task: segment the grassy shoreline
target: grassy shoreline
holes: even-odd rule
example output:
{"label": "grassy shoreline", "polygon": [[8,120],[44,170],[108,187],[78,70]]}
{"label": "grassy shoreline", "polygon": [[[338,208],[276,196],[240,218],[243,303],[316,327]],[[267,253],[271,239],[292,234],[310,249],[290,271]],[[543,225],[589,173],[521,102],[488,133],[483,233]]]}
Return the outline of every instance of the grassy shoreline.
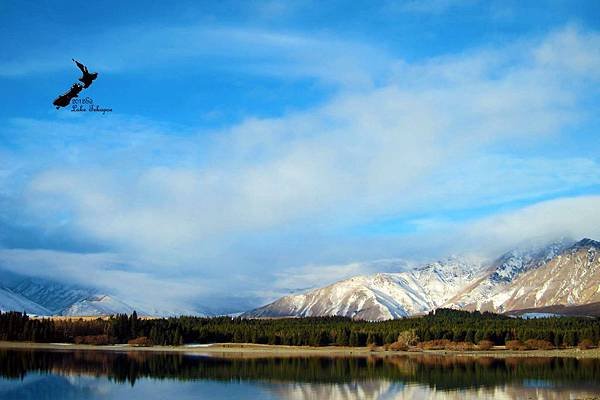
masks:
{"label": "grassy shoreline", "polygon": [[270,345],[227,343],[219,343],[207,345],[162,346],[136,347],[125,344],[111,345],[93,345],[57,343],[13,342],[0,341],[0,349],[43,350],[113,351],[122,352],[167,352],[200,354],[218,357],[242,357],[246,356],[265,357],[318,356],[375,356],[382,357],[402,355],[414,356],[425,355],[431,355],[504,358],[511,357],[551,357],[600,358],[600,349],[580,350],[575,348],[563,349],[515,351],[498,348],[492,350],[480,351],[427,350],[417,351],[387,351],[381,348],[325,346],[321,347]]}

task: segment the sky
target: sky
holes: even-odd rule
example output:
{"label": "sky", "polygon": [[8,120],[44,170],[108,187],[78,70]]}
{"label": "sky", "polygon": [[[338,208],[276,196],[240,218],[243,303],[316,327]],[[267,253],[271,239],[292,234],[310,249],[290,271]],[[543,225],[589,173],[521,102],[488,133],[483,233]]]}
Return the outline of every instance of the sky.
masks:
{"label": "sky", "polygon": [[[0,1],[0,268],[28,275],[99,287],[127,301],[166,309],[236,311],[257,306],[289,292],[325,284],[357,274],[397,270],[405,264],[380,260],[405,259],[408,265],[458,254],[490,259],[515,246],[562,238],[600,237],[600,3],[596,1],[407,1],[257,1],[89,2],[83,7],[72,2],[39,1],[35,2]],[[52,107],[52,101],[80,77],[72,57],[100,75],[81,95],[112,112],[77,112]]]}

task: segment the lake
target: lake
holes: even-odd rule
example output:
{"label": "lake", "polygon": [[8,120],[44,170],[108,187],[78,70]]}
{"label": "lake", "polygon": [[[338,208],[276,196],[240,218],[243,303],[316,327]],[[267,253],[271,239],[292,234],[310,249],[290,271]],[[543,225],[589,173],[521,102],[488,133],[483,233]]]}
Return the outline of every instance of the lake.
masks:
{"label": "lake", "polygon": [[121,399],[126,400],[175,399],[578,399],[600,398],[600,360],[567,358],[500,358],[427,355],[378,357],[267,357],[253,356],[220,358],[211,355],[173,353],[93,351],[0,350],[0,399]]}

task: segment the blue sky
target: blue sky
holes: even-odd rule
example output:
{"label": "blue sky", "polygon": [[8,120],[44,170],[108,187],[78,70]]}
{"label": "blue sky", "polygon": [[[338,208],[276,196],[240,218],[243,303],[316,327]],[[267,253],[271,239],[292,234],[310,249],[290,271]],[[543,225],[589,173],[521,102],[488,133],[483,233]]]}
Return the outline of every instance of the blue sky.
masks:
{"label": "blue sky", "polygon": [[[290,289],[319,285],[356,273],[369,273],[371,267],[356,262],[390,258],[427,259],[463,252],[488,257],[522,242],[568,236],[600,236],[600,123],[600,3],[593,1],[430,1],[330,2],[290,1],[137,3],[102,2],[76,6],[71,2],[0,2],[0,263],[4,268],[46,277],[60,276],[77,283],[93,282],[137,302],[158,291],[163,305],[241,308],[262,303]],[[72,56],[100,75],[84,95],[114,111],[105,115],[55,110],[50,103],[79,77]]]}

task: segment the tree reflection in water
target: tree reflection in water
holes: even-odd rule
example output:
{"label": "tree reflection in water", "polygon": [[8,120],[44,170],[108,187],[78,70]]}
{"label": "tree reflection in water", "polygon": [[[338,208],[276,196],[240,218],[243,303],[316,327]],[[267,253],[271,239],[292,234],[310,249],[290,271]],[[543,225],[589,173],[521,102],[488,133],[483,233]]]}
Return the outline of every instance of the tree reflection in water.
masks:
{"label": "tree reflection in water", "polygon": [[588,396],[600,392],[600,360],[567,358],[510,358],[502,359],[442,356],[430,355],[374,357],[278,357],[224,358],[176,353],[80,351],[0,350],[0,375],[16,383],[29,375],[51,375],[61,377],[80,376],[108,381],[114,385],[127,384],[133,387],[139,379],[150,378],[154,381],[191,382],[205,381],[258,386],[273,397],[305,399],[312,398],[431,398],[492,398],[496,397],[519,398],[533,394],[551,399],[568,397],[575,394]]}

